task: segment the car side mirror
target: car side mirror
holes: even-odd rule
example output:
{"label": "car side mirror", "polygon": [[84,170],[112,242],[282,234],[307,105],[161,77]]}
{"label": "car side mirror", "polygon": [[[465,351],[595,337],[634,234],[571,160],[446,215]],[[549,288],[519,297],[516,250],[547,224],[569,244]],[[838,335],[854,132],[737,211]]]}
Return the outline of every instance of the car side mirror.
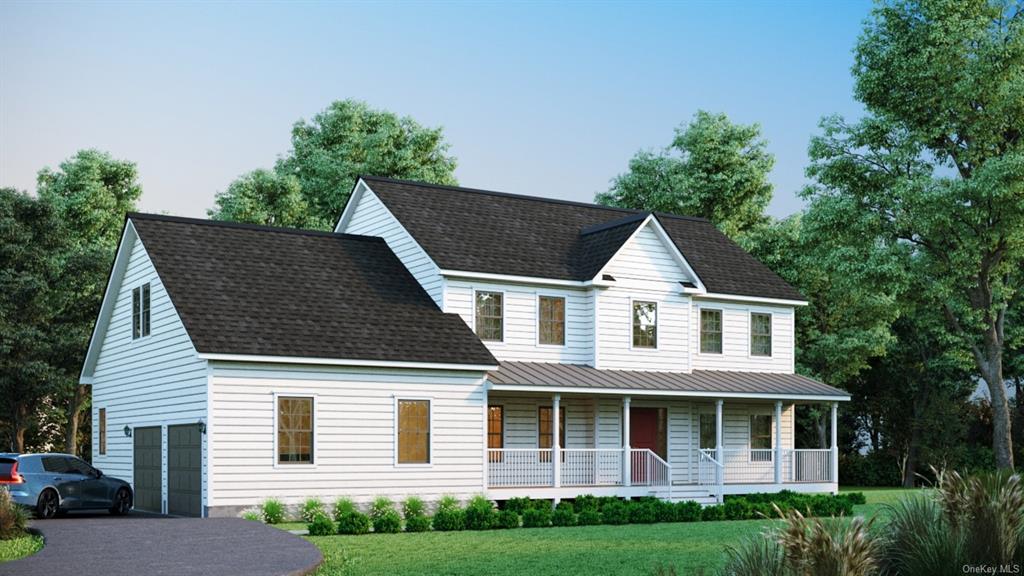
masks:
{"label": "car side mirror", "polygon": [[93,476],[98,479],[102,477],[103,475],[102,471],[98,469],[93,469]]}

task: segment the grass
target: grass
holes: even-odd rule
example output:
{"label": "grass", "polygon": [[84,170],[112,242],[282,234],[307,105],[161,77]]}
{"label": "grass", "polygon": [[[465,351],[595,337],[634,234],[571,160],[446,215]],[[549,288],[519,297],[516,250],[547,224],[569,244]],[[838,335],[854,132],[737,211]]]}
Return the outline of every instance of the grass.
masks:
{"label": "grass", "polygon": [[[561,576],[589,576],[593,574],[611,574],[631,576],[650,576],[661,566],[674,567],[678,576],[712,574],[725,563],[724,548],[760,531],[773,522],[768,520],[735,521],[509,530],[505,531],[408,533],[353,536],[307,537],[322,551],[325,561],[315,576],[358,576],[384,574],[407,576],[430,575],[472,575],[517,576],[521,574]],[[855,514],[869,516],[880,512],[884,504],[893,502],[910,490],[844,488],[843,491],[863,491],[868,504],[855,506]],[[275,526],[286,530],[305,529],[302,523],[286,523]]]}
{"label": "grass", "polygon": [[43,548],[43,541],[42,537],[32,534],[9,540],[0,540],[0,562],[5,562],[28,556],[37,552]]}
{"label": "grass", "polygon": [[863,492],[868,503],[854,507],[854,514],[870,518],[873,515],[878,515],[882,520],[886,516],[885,505],[894,504],[900,498],[915,494],[923,494],[931,489],[924,489],[885,488],[867,487],[843,487],[839,492]]}

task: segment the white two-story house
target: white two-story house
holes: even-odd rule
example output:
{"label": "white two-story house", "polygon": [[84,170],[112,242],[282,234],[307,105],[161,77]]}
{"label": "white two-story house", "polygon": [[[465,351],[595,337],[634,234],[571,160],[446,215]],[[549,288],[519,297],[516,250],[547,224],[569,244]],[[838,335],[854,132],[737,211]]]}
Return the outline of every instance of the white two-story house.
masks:
{"label": "white two-story house", "polygon": [[[795,373],[794,314],[804,297],[704,220],[509,194],[367,177],[358,180],[333,234],[138,214],[129,215],[82,375],[93,391],[93,464],[133,482],[137,508],[189,515],[229,515],[271,496],[295,503],[310,496],[357,498],[486,494],[495,501],[517,496],[560,499],[584,494],[658,497],[713,502],[724,494],[781,490],[833,491],[837,489],[836,409],[848,394]],[[832,415],[831,449],[796,449],[794,406],[807,403],[829,404]]]}

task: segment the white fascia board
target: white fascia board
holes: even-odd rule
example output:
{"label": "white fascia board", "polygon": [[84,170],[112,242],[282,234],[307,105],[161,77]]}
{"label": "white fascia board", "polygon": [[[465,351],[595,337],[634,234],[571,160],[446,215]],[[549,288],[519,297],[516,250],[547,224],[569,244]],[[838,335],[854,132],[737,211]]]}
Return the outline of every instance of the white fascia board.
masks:
{"label": "white fascia board", "polygon": [[690,289],[692,294],[702,294],[706,292],[706,288],[698,275],[664,229],[654,214],[649,214],[644,220],[606,263],[590,282],[601,280],[607,269],[622,250],[626,248],[644,228],[650,225],[664,245],[668,248],[679,266],[695,281],[697,289]]}
{"label": "white fascia board", "polygon": [[694,298],[711,300],[722,300],[735,301],[792,306],[807,306],[809,302],[801,300],[794,300],[773,298],[725,294],[713,293],[704,293],[698,295],[694,294]]}
{"label": "white fascia board", "polygon": [[302,364],[393,368],[455,370],[485,372],[497,369],[498,365],[487,365],[443,363],[392,361],[349,359],[312,358],[289,356],[274,356],[235,354],[199,353],[197,357],[210,361],[271,363],[282,364]]}
{"label": "white fascia board", "polygon": [[445,277],[484,280],[490,280],[499,282],[503,282],[559,286],[574,288],[587,288],[595,283],[591,281],[580,281],[524,276],[478,272],[440,269],[440,274]]}
{"label": "white fascia board", "polygon": [[351,193],[340,217],[334,229],[334,233],[341,233],[350,219],[363,193],[368,187],[362,178],[359,178]]}
{"label": "white fascia board", "polygon": [[118,246],[115,258],[105,290],[102,302],[94,326],[80,376],[79,382],[83,384],[91,384],[93,375],[99,352],[107,330],[121,282],[125,273],[132,248],[138,239],[138,235],[130,219],[127,219]]}
{"label": "white fascia board", "polygon": [[808,401],[819,401],[826,402],[851,400],[850,396],[815,395],[797,394],[777,394],[755,393],[681,391],[667,390],[631,389],[618,389],[575,387],[564,387],[498,384],[490,383],[490,389],[496,392],[516,392],[549,393],[618,395],[637,396],[660,396],[702,398],[710,399],[723,398],[740,399]]}

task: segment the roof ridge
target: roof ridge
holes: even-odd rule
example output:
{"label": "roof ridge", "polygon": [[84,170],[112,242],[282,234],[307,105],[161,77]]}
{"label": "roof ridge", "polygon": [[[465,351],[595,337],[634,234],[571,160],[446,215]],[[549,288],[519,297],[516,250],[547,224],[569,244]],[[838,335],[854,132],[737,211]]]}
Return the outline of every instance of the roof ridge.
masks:
{"label": "roof ridge", "polygon": [[647,214],[647,211],[619,207],[607,206],[591,203],[512,193],[457,186],[436,184],[426,182],[373,176],[360,175],[359,178],[369,181],[373,180],[391,183],[417,186],[451,191],[471,193],[526,200],[590,208],[634,214],[640,213]]}
{"label": "roof ridge", "polygon": [[331,237],[355,240],[382,242],[383,238],[362,235],[286,227],[278,227],[266,225],[188,217],[138,212],[126,212],[126,220],[136,219],[141,220],[152,220],[187,224],[213,226],[268,232],[310,236]]}
{"label": "roof ridge", "polygon": [[638,213],[616,220],[614,220],[585,227],[580,230],[580,235],[583,236],[614,228],[644,220],[652,213],[646,212],[638,212]]}

